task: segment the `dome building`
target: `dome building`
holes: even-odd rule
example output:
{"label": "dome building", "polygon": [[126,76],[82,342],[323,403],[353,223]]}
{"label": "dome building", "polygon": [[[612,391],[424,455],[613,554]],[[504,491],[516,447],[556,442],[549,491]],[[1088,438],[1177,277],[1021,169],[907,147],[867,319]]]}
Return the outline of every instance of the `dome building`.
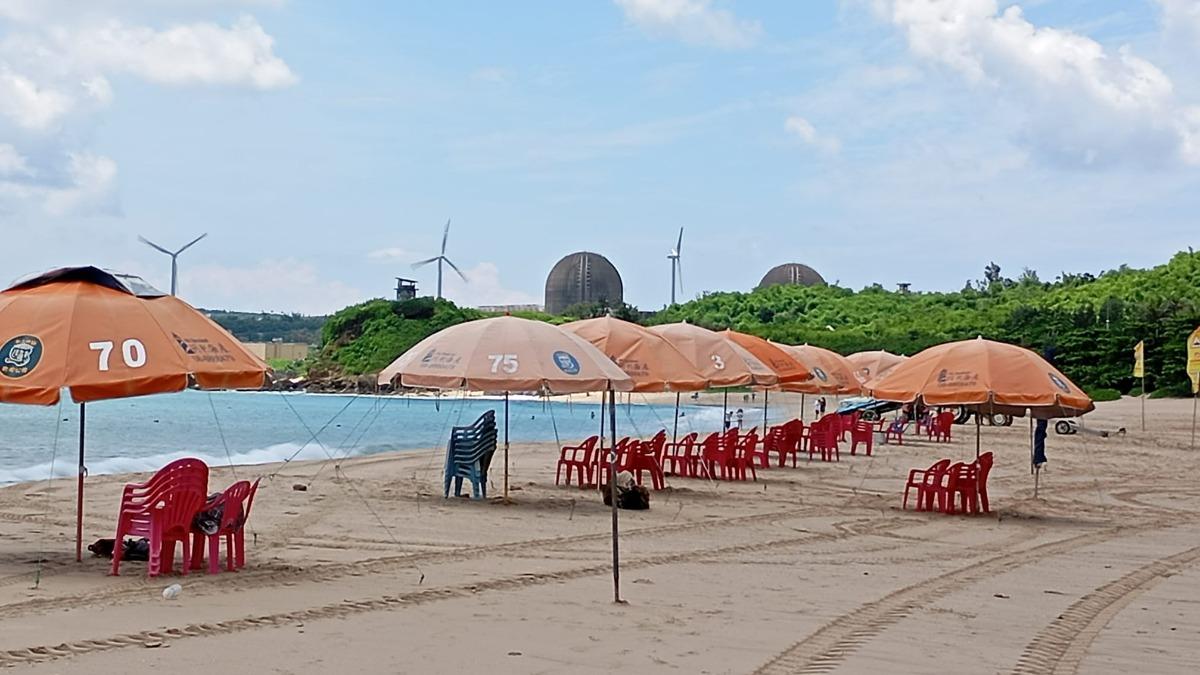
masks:
{"label": "dome building", "polygon": [[814,269],[806,265],[798,263],[788,263],[772,268],[762,279],[756,289],[779,285],[803,285],[810,286],[827,284],[822,276]]}
{"label": "dome building", "polygon": [[560,314],[567,308],[575,304],[605,301],[615,305],[623,302],[623,283],[615,266],[602,255],[586,251],[571,254],[560,260],[552,269],[546,281],[545,294],[545,312],[552,314]]}

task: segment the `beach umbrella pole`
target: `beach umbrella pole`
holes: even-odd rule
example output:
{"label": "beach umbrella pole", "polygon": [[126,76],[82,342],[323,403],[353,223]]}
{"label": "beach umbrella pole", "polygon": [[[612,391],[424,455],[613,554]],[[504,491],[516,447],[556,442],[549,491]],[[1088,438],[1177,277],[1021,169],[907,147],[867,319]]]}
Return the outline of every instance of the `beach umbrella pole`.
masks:
{"label": "beach umbrella pole", "polygon": [[507,502],[509,498],[509,392],[505,391],[505,420],[504,443],[504,472],[503,499]]}
{"label": "beach umbrella pole", "polygon": [[728,387],[723,390],[724,395],[723,398],[723,413],[722,415],[721,426],[723,432],[725,429],[725,423],[727,415],[728,409]]}
{"label": "beach umbrella pole", "polygon": [[1196,439],[1197,415],[1197,399],[1200,398],[1200,395],[1194,394],[1193,399],[1193,411],[1192,424],[1191,445],[1191,449],[1195,451]]}
{"label": "beach umbrella pole", "polygon": [[594,462],[594,466],[596,478],[596,487],[598,492],[602,492],[602,482],[600,479],[602,475],[601,467],[606,458],[604,442],[605,440],[605,418],[607,398],[607,393],[602,393],[600,415],[600,420],[599,439],[598,444],[599,448],[595,456]]}
{"label": "beach umbrella pole", "polygon": [[981,447],[981,420],[980,416],[981,414],[978,410],[975,415],[976,423],[976,459],[979,459]]}
{"label": "beach umbrella pole", "polygon": [[673,437],[672,441],[673,445],[678,443],[678,425],[680,406],[680,393],[677,392],[675,404],[675,414],[673,426]]}
{"label": "beach umbrella pole", "polygon": [[768,416],[769,394],[768,390],[764,389],[763,393],[764,393],[763,434],[764,439],[768,430]]}
{"label": "beach umbrella pole", "polygon": [[619,546],[618,538],[619,524],[617,497],[615,489],[615,480],[617,464],[616,441],[616,413],[617,397],[610,384],[609,393],[611,397],[611,401],[609,409],[610,419],[610,430],[612,445],[609,451],[609,491],[611,504],[612,524],[612,550],[613,568],[614,602],[618,604],[623,604],[620,593]]}
{"label": "beach umbrella pole", "polygon": [[800,413],[799,417],[800,421],[804,421],[805,399],[805,394],[801,393]]}
{"label": "beach umbrella pole", "polygon": [[76,562],[82,562],[83,513],[84,505],[83,499],[85,468],[84,464],[85,446],[85,428],[86,412],[84,403],[80,403],[79,446],[77,483],[77,516],[76,539]]}

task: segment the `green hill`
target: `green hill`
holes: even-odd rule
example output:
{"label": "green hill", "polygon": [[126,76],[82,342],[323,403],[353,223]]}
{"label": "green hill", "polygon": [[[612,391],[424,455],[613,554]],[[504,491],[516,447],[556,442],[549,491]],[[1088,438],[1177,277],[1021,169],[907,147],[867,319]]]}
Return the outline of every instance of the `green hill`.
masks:
{"label": "green hill", "polygon": [[1059,367],[1081,386],[1090,388],[1109,387],[1128,392],[1135,384],[1131,376],[1132,350],[1139,339],[1146,340],[1147,390],[1182,395],[1190,391],[1185,369],[1186,337],[1200,322],[1200,253],[1178,253],[1168,264],[1145,270],[1122,268],[1095,276],[1062,273],[1054,282],[1041,282],[1035,272],[1026,269],[1017,280],[1005,278],[993,264],[985,272],[985,278],[955,293],[898,293],[875,286],[857,292],[837,287],[778,286],[748,293],[715,293],[661,312],[652,319],[653,324],[685,320],[714,329],[730,328],[793,344],[810,343],[846,353],[877,348],[910,355],[935,344],[978,336],[1019,344],[1041,352],[1051,350]]}
{"label": "green hill", "polygon": [[284,342],[295,342],[315,345],[320,342],[322,327],[328,317],[322,316],[308,316],[297,314],[257,313],[202,309],[200,310],[239,339],[246,342],[270,342],[278,339]]}
{"label": "green hill", "polygon": [[[1190,391],[1185,369],[1185,338],[1200,322],[1200,255],[1189,252],[1176,255],[1168,264],[1145,270],[1122,268],[1098,275],[1062,273],[1054,282],[1042,282],[1034,271],[1026,270],[1015,280],[1004,277],[998,267],[989,265],[982,279],[955,293],[898,293],[874,286],[858,291],[837,287],[778,286],[748,293],[714,293],[665,310],[647,320],[648,324],[685,320],[714,329],[730,328],[793,344],[810,343],[845,353],[876,348],[909,355],[933,345],[980,335],[1025,346],[1040,352],[1051,351],[1059,367],[1080,385],[1090,389],[1111,388],[1126,392],[1136,385],[1131,376],[1132,350],[1138,339],[1147,341],[1147,390],[1182,396]],[[320,353],[311,361],[310,373],[318,377],[337,377],[375,372],[423,338],[450,325],[486,316],[477,310],[460,308],[448,301],[422,298],[405,302],[377,299],[341,310],[327,319],[322,330]],[[572,313],[587,317],[606,310],[602,306],[577,307]],[[531,313],[528,318],[559,322],[566,318]],[[618,314],[637,316],[634,307],[613,308]]]}

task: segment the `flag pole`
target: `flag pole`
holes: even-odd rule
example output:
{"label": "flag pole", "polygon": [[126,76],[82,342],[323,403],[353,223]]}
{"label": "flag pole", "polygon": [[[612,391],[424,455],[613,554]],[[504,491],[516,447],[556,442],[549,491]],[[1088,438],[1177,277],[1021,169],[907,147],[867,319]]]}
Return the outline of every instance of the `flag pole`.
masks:
{"label": "flag pole", "polygon": [[1193,401],[1192,433],[1191,436],[1191,449],[1195,451],[1196,441],[1197,413],[1197,401],[1199,396],[1194,392]]}
{"label": "flag pole", "polygon": [[1144,372],[1143,370],[1143,375],[1141,379],[1141,429],[1144,433],[1146,429],[1145,416],[1146,396],[1147,396]]}

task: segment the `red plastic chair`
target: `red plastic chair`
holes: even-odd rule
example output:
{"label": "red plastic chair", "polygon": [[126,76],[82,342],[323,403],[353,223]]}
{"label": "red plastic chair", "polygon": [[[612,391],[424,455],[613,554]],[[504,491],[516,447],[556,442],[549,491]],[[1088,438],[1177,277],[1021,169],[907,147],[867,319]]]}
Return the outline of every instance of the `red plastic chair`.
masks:
{"label": "red plastic chair", "polygon": [[124,487],[118,517],[111,574],[118,575],[125,536],[137,536],[149,538],[148,576],[155,577],[164,572],[171,573],[173,566],[175,545],[178,541],[182,546],[182,573],[187,574],[190,558],[190,537],[192,520],[207,500],[208,466],[200,459],[186,458],[168,464],[144,484],[128,484]]}
{"label": "red plastic chair", "polygon": [[947,473],[947,479],[941,494],[946,499],[941,505],[942,511],[948,515],[960,512],[964,514],[974,514],[979,512],[978,487],[979,466],[976,462],[960,463],[953,465]]}
{"label": "red plastic chair", "polygon": [[840,461],[840,451],[838,440],[840,429],[838,420],[826,418],[815,423],[810,427],[809,448],[809,459],[812,459],[813,454],[819,453],[822,461]]}
{"label": "red plastic chair", "polygon": [[208,560],[208,574],[217,574],[220,568],[218,563],[220,542],[224,538],[226,545],[226,569],[231,572],[245,566],[244,543],[244,530],[260,479],[256,479],[252,485],[249,481],[238,481],[225,490],[219,497],[205,504],[202,508],[207,510],[222,506],[222,517],[216,532],[210,535],[193,529],[191,569],[201,569],[204,556],[205,540],[207,538]]}
{"label": "red plastic chair", "polygon": [[585,486],[585,477],[588,484],[592,481],[594,466],[593,452],[599,440],[599,436],[591,436],[579,445],[575,446],[566,446],[560,449],[560,456],[556,468],[556,477],[555,484],[559,486],[563,471],[566,470],[565,480],[567,485],[571,484],[572,471],[576,473],[577,481],[580,487]]}
{"label": "red plastic chair", "polygon": [[934,488],[942,483],[943,476],[949,468],[951,463],[951,459],[942,459],[926,469],[914,469],[910,470],[906,484],[903,498],[902,509],[907,509],[910,490],[915,488],[917,492],[916,498],[917,510],[932,510],[935,495]]}
{"label": "red plastic chair", "polygon": [[665,479],[663,469],[663,454],[666,440],[665,431],[661,431],[650,440],[631,445],[626,463],[625,469],[633,473],[637,484],[642,485],[642,472],[650,472],[653,488],[657,490],[665,489]]}
{"label": "red plastic chair", "polygon": [[691,432],[675,442],[665,444],[664,461],[664,468],[669,474],[686,477],[692,476],[696,459],[695,450],[698,434]]}
{"label": "red plastic chair", "polygon": [[[629,453],[633,446],[640,445],[641,441],[627,437],[622,437],[617,443],[615,447],[616,455],[616,469],[618,473],[622,471],[628,470]],[[606,450],[602,452],[596,452],[596,460],[599,466],[599,480],[601,484],[608,484],[609,480],[609,458],[610,450]]]}
{"label": "red plastic chair", "polygon": [[738,435],[736,427],[720,435],[714,434],[706,439],[703,447],[702,464],[706,470],[709,477],[715,479],[730,480],[735,469],[734,464],[734,454],[736,450]]}
{"label": "red plastic chair", "polygon": [[931,422],[928,427],[928,439],[940,442],[951,442],[951,431],[955,415],[951,412],[947,411],[939,414],[932,418]]}
{"label": "red plastic chair", "polygon": [[851,443],[850,454],[855,456],[858,445],[861,443],[866,446],[866,455],[871,457],[873,450],[874,426],[871,422],[859,420],[850,431]]}
{"label": "red plastic chair", "polygon": [[757,449],[759,442],[757,428],[751,430],[741,438],[733,449],[732,456],[732,467],[734,477],[738,480],[747,480],[747,469],[754,481],[758,481],[755,467],[756,459],[761,453]]}
{"label": "red plastic chair", "polygon": [[793,469],[796,465],[799,453],[804,441],[805,424],[800,420],[791,420],[782,426],[782,434],[775,448],[778,458],[778,465],[781,469],[785,466],[787,457],[791,456]]}

